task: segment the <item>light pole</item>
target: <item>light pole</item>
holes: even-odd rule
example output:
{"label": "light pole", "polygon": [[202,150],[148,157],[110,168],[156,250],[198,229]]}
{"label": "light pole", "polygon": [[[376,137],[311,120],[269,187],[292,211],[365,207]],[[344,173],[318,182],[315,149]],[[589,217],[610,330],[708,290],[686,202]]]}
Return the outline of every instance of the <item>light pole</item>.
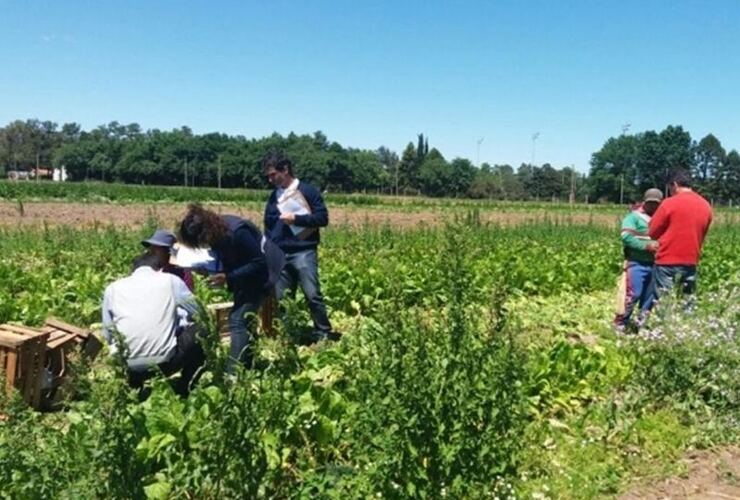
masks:
{"label": "light pole", "polygon": [[535,153],[536,141],[541,133],[537,132],[532,135],[532,156],[531,165],[534,166],[535,160]]}

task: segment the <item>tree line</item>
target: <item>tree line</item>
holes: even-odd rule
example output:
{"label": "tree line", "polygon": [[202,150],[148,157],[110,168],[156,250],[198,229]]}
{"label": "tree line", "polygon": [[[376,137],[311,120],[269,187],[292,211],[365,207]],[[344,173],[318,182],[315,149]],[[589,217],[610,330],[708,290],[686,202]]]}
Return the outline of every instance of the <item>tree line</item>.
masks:
{"label": "tree line", "polygon": [[144,131],[139,125],[114,122],[86,131],[77,123],[62,124],[31,119],[14,121],[0,129],[0,170],[47,174],[52,168],[64,168],[70,181],[92,180],[142,184],[262,188],[268,187],[260,165],[261,158],[270,150],[282,150],[292,159],[300,177],[329,192],[358,192],[518,200],[538,200],[627,202],[637,200],[646,187],[663,186],[668,172],[675,167],[688,168],[694,173],[700,191],[717,202],[730,203],[740,199],[740,157],[735,150],[727,152],[712,134],[697,143],[680,127],[669,126],[659,133],[652,131],[609,138],[600,151],[593,153],[589,175],[578,173],[570,166],[558,168],[546,163],[539,165],[523,163],[515,169],[510,165],[475,165],[466,158],[446,159],[438,149],[429,147],[429,139],[422,134],[408,144],[400,156],[384,145],[374,150],[348,148],[330,140],[321,132],[299,135],[292,133],[285,136],[276,133],[259,139],[215,133],[195,134],[187,127],[165,131],[154,129]]}

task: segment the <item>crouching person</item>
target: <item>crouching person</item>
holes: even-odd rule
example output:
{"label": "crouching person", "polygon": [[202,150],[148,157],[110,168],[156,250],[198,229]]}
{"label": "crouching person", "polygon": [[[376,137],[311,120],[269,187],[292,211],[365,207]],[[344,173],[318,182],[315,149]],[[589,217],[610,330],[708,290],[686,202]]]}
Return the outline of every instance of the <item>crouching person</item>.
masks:
{"label": "crouching person", "polygon": [[157,368],[167,376],[181,370],[181,375],[174,388],[177,393],[183,396],[187,395],[191,383],[204,361],[204,354],[198,342],[198,329],[193,323],[181,328],[177,308],[183,308],[192,315],[197,310],[194,297],[181,278],[160,271],[160,259],[155,255],[148,253],[135,259],[132,274],[109,285],[105,290],[102,307],[103,333],[113,352],[117,349],[114,332],[119,332],[129,348],[128,367],[130,385],[140,389],[145,380],[154,375]]}

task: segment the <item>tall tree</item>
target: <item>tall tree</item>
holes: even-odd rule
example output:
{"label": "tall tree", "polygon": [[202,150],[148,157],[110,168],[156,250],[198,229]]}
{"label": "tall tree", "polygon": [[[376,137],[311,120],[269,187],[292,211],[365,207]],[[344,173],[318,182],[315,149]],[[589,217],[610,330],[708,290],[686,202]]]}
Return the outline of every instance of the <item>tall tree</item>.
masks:
{"label": "tall tree", "polygon": [[720,191],[725,180],[723,166],[726,157],[726,153],[720,142],[714,135],[710,133],[699,141],[693,149],[693,164],[692,173],[697,185],[698,190],[710,198],[714,198],[720,196]]}

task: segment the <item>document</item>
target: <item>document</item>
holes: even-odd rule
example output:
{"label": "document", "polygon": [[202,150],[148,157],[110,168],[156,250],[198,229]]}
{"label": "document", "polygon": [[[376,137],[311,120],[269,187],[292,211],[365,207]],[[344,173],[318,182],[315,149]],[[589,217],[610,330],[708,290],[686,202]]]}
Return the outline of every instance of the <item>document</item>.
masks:
{"label": "document", "polygon": [[[300,191],[296,189],[288,193],[285,193],[277,205],[278,209],[281,214],[290,213],[297,215],[306,215],[311,213],[310,207],[307,201]],[[314,228],[307,228],[294,225],[289,225],[290,228],[294,235],[298,236],[300,238],[304,237],[314,231]]]}
{"label": "document", "polygon": [[211,273],[217,273],[221,271],[219,262],[212,250],[205,248],[192,248],[178,243],[174,245],[170,263],[181,268],[201,270]]}

